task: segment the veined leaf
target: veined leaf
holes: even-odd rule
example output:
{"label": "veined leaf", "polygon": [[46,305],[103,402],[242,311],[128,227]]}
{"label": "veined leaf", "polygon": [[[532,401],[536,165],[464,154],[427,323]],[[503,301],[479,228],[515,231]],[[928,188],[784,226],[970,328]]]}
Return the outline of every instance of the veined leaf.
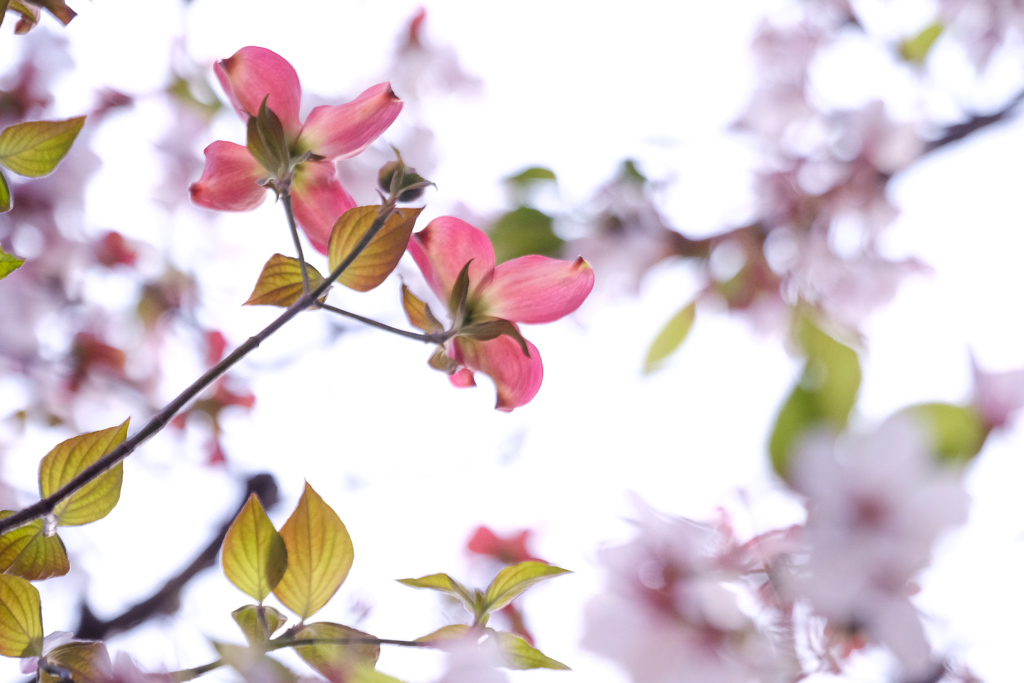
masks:
{"label": "veined leaf", "polygon": [[288,568],[273,592],[285,606],[304,620],[324,606],[342,584],[351,567],[354,555],[352,543],[346,528],[338,516],[307,483],[296,509],[281,530],[288,556]]}
{"label": "veined leaf", "polygon": [[[49,536],[44,533],[45,523],[41,518],[0,536],[0,572],[33,581],[64,575],[69,571],[69,562],[63,542],[56,534]],[[14,513],[4,510],[0,515],[0,520]]]}
{"label": "veined leaf", "polygon": [[0,173],[0,213],[4,213],[12,209],[13,205],[10,189],[7,179],[1,171]]}
{"label": "veined leaf", "polygon": [[0,247],[0,279],[4,278],[12,272],[24,264],[24,260],[5,252]]}
{"label": "veined leaf", "polygon": [[[306,663],[333,683],[347,683],[353,670],[359,666],[372,668],[376,665],[380,652],[380,645],[373,643],[347,643],[343,642],[325,643],[310,645],[296,645],[292,647]],[[322,622],[305,625],[295,636],[295,640],[333,640],[374,638],[369,634],[336,623]]]}
{"label": "veined leaf", "polygon": [[[289,307],[303,295],[303,284],[301,264],[296,258],[275,254],[265,264],[252,293],[244,305],[269,305]],[[306,264],[311,289],[316,287],[325,279],[313,266]]]}
{"label": "veined leaf", "polygon": [[670,355],[674,353],[687,337],[695,320],[696,302],[691,302],[668,321],[652,343],[644,363],[644,373],[649,374],[657,370]]}
{"label": "veined leaf", "polygon": [[[364,292],[377,287],[394,270],[405,251],[421,208],[403,208],[392,214],[368,245],[338,279],[339,283],[354,290]],[[379,206],[364,206],[350,209],[338,219],[331,234],[328,250],[330,268],[332,272],[349,256],[364,237],[376,218]]]}
{"label": "veined leaf", "polygon": [[466,635],[469,631],[471,626],[463,624],[451,624],[442,627],[426,635],[416,639],[415,642],[431,644],[451,640],[456,640]]}
{"label": "veined leaf", "polygon": [[486,592],[484,603],[488,612],[493,612],[502,608],[530,587],[546,579],[570,572],[559,567],[536,561],[526,561],[503,569],[491,583]]}
{"label": "veined leaf", "polygon": [[522,670],[527,669],[545,668],[560,670],[569,670],[568,666],[549,657],[533,647],[523,638],[508,632],[495,632],[491,635],[495,637],[509,668]]}
{"label": "veined leaf", "polygon": [[[127,436],[128,420],[119,426],[77,436],[62,442],[41,460],[39,479],[41,496],[45,498],[56,492],[87,467],[122,443]],[[104,517],[115,507],[119,499],[123,472],[123,463],[118,464],[57,505],[53,511],[61,526],[71,526],[89,523]]]}
{"label": "veined leaf", "polygon": [[435,317],[427,304],[414,295],[404,283],[402,289],[402,304],[411,325],[429,334],[444,332],[444,327]]}
{"label": "veined leaf", "polygon": [[52,172],[69,151],[71,146],[85,122],[85,116],[60,121],[36,121],[12,125],[0,133],[0,164],[21,175],[31,177],[40,177]]}
{"label": "veined leaf", "polygon": [[411,587],[431,589],[456,597],[473,613],[476,605],[473,593],[460,583],[443,572],[414,579],[402,579],[397,581]]}
{"label": "veined leaf", "polygon": [[[104,683],[110,680],[112,669],[110,656],[103,642],[87,641],[85,642],[72,642],[56,647],[45,656],[46,661],[70,672],[72,680],[76,683]],[[59,683],[59,679],[39,669],[39,683]]]}
{"label": "veined leaf", "polygon": [[288,565],[288,558],[284,541],[267,516],[257,495],[253,493],[228,529],[223,545],[222,562],[226,576],[238,588],[261,603],[280,581]]}
{"label": "veined leaf", "polygon": [[275,632],[286,623],[287,619],[282,613],[272,607],[260,605],[247,605],[232,611],[232,617],[241,629],[250,645],[254,647],[266,643]]}
{"label": "veined leaf", "polygon": [[0,655],[11,657],[41,656],[43,636],[39,592],[26,580],[16,576],[0,575]]}

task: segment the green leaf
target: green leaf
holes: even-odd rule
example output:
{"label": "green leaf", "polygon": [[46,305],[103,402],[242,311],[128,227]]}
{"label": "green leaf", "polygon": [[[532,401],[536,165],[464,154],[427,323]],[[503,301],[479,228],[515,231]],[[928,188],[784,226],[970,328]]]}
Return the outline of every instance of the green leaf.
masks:
{"label": "green leaf", "polygon": [[85,116],[60,121],[36,121],[12,125],[0,133],[0,164],[21,175],[31,177],[38,177],[46,175],[54,170],[60,161],[66,156],[85,121]]}
{"label": "green leaf", "polygon": [[[417,218],[422,208],[403,208],[391,215],[368,245],[338,279],[342,285],[361,292],[369,291],[381,284],[394,269],[405,252]],[[379,208],[375,206],[365,206],[351,209],[339,217],[333,228],[328,247],[330,268],[332,272],[349,256],[364,237],[376,218]]]}
{"label": "green leaf", "polygon": [[503,319],[495,319],[462,327],[457,335],[479,341],[488,341],[503,335],[508,336],[519,344],[524,355],[529,358],[530,354],[526,341],[514,323]]}
{"label": "green leaf", "polygon": [[804,317],[795,322],[797,337],[804,349],[806,361],[801,378],[781,409],[769,442],[769,453],[774,470],[785,479],[787,475],[793,449],[801,436],[810,428],[824,424],[838,431],[845,427],[855,403],[861,380],[860,362],[856,352],[825,333]]}
{"label": "green leaf", "polygon": [[267,107],[268,94],[262,101],[257,116],[250,116],[247,123],[247,148],[252,155],[271,176],[276,179],[283,179],[288,175],[290,162],[290,153],[281,121],[275,113]]}
{"label": "green leaf", "polygon": [[402,304],[410,323],[415,327],[429,334],[436,334],[444,331],[444,327],[432,313],[428,305],[413,294],[407,286],[402,284]]}
{"label": "green leaf", "polygon": [[416,639],[415,642],[430,644],[434,644],[448,640],[456,640],[466,635],[471,626],[463,624],[451,624],[442,627],[426,635]]}
{"label": "green leaf", "polygon": [[7,179],[1,171],[0,174],[0,213],[4,213],[10,211],[13,207],[13,203],[9,185]]}
{"label": "green leaf", "polygon": [[26,580],[16,576],[0,575],[0,655],[11,657],[41,656],[43,636],[39,592]]}
{"label": "green leaf", "polygon": [[380,672],[371,667],[365,666],[359,666],[354,669],[347,680],[347,683],[404,683],[401,680]]}
{"label": "green leaf", "polygon": [[466,315],[466,308],[470,283],[469,280],[469,270],[472,259],[462,267],[453,285],[448,304],[453,320],[453,328],[458,328],[462,326]]}
{"label": "green leaf", "polygon": [[899,47],[899,54],[905,61],[917,65],[923,64],[937,39],[941,36],[945,27],[941,22],[936,21],[924,29],[915,37],[902,41]]}
{"label": "green leaf", "polygon": [[512,176],[505,178],[505,182],[514,185],[526,185],[537,182],[556,182],[556,176],[554,172],[547,168],[543,167],[530,167]]}
{"label": "green leaf", "polygon": [[248,605],[237,609],[232,612],[232,617],[240,627],[250,645],[256,647],[266,643],[274,633],[286,623],[287,619],[282,613],[272,607],[261,605]]}
{"label": "green leaf", "polygon": [[[287,307],[296,302],[304,294],[301,264],[298,259],[275,253],[265,264],[254,289],[248,300],[242,305],[269,305]],[[316,287],[325,279],[313,266],[306,264],[311,289]]]}
{"label": "green leaf", "polygon": [[644,365],[644,373],[649,374],[660,368],[665,360],[678,349],[688,335],[695,320],[696,301],[690,303],[673,316],[657,336],[649,349]]}
{"label": "green leaf", "polygon": [[973,408],[943,403],[924,403],[910,406],[900,411],[900,413],[910,415],[929,429],[935,451],[945,462],[966,463],[979,453],[987,437],[989,430],[981,416]]}
{"label": "green leaf", "polygon": [[536,561],[526,561],[503,569],[494,579],[486,591],[484,604],[487,612],[494,612],[504,607],[526,590],[537,583],[552,577],[570,572],[559,567]]}
{"label": "green leaf", "polygon": [[[102,642],[92,641],[66,643],[55,648],[44,657],[47,662],[68,671],[74,683],[105,683],[111,680],[112,666],[108,651]],[[39,673],[39,683],[57,683],[61,680],[51,675],[40,668]]]}
{"label": "green leaf", "polygon": [[283,577],[274,590],[275,594],[284,605],[304,620],[324,606],[339,588],[348,574],[354,558],[353,546],[346,528],[338,516],[307,483],[303,494],[295,510],[281,530],[288,556],[288,567]]}
{"label": "green leaf", "polygon": [[248,595],[261,603],[282,578],[288,565],[288,557],[282,537],[274,528],[263,508],[257,495],[252,493],[228,530],[223,543],[222,563],[227,578],[237,587]]}
{"label": "green leaf", "polygon": [[[43,498],[52,495],[90,465],[122,443],[126,438],[129,421],[127,420],[119,426],[77,436],[62,442],[42,459],[39,472],[40,492]],[[118,464],[57,505],[53,511],[61,526],[73,526],[89,523],[105,517],[116,505],[119,499],[123,473],[123,462]]]}
{"label": "green leaf", "polygon": [[[294,650],[306,663],[333,683],[347,683],[354,668],[363,666],[371,668],[375,666],[380,654],[380,645],[375,643],[321,643],[313,645],[293,645]],[[375,638],[369,634],[336,623],[322,622],[305,625],[295,636],[295,640],[346,639]]]}
{"label": "green leaf", "polygon": [[473,593],[460,583],[446,574],[438,573],[414,579],[402,579],[397,581],[410,587],[432,589],[458,598],[473,613],[476,602]]}
{"label": "green leaf", "polygon": [[3,20],[8,8],[9,0],[0,0],[0,26],[2,26]]}
{"label": "green leaf", "polygon": [[508,632],[494,632],[493,634],[505,658],[508,668],[520,670],[542,668],[561,670],[571,670],[568,666],[549,657],[533,647],[523,638]]}
{"label": "green leaf", "polygon": [[5,252],[0,247],[0,279],[4,278],[12,272],[24,264],[24,260]]}
{"label": "green leaf", "polygon": [[551,216],[533,207],[521,206],[503,215],[489,228],[488,233],[494,246],[497,262],[503,262],[526,255],[535,254],[557,257],[565,243],[554,231],[554,220]]}
{"label": "green leaf", "polygon": [[[64,576],[69,570],[69,562],[63,542],[56,534],[46,535],[44,520],[39,519],[9,532],[0,537],[0,572],[20,577],[30,581],[42,580],[56,576]],[[13,511],[1,511],[0,519],[10,516]]]}

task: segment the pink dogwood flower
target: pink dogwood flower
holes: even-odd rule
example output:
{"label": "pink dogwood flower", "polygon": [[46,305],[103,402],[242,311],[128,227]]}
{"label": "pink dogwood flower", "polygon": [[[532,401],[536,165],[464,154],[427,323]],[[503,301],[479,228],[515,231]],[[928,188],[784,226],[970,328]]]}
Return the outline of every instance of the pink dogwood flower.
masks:
{"label": "pink dogwood flower", "polygon": [[246,146],[224,141],[213,142],[205,150],[206,164],[201,178],[189,187],[192,200],[201,206],[217,210],[244,211],[255,209],[264,201],[268,185],[290,192],[297,221],[318,252],[326,253],[331,231],[338,217],[357,204],[339,182],[333,160],[351,158],[362,152],[393,123],[404,105],[387,82],[370,87],[354,100],[343,105],[315,107],[302,123],[299,116],[301,89],[297,73],[285,59],[268,49],[250,46],[242,48],[231,57],[215,64],[215,71],[230,101],[245,122],[257,116],[263,103],[280,121],[289,158],[284,168],[266,168]]}
{"label": "pink dogwood flower", "polygon": [[[445,345],[451,383],[459,387],[475,386],[474,372],[479,371],[491,377],[497,388],[497,410],[508,411],[525,404],[535,396],[542,382],[543,368],[539,352],[532,343],[503,332],[500,336],[483,334],[481,326],[498,321],[509,321],[518,335],[518,323],[530,324],[552,322],[576,310],[591,292],[595,275],[589,264],[580,257],[574,263],[532,254],[497,265],[492,244],[482,231],[455,217],[441,217],[430,222],[425,229],[413,235],[408,250],[436,295],[448,304],[456,327],[455,334]],[[468,263],[468,288],[462,311],[452,295],[459,276]]]}

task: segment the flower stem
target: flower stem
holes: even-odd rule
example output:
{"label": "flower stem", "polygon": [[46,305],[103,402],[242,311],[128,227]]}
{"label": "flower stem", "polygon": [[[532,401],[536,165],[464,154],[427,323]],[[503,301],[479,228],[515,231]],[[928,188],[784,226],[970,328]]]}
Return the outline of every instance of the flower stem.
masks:
{"label": "flower stem", "polygon": [[84,469],[53,494],[0,520],[0,535],[52,513],[57,505],[67,499],[126,458],[147,440],[164,429],[177,414],[203,391],[297,315],[315,304],[365,249],[395,210],[395,198],[387,198],[382,204],[375,219],[363,237],[344,260],[316,287],[302,296],[266,327],[238,347],[191,384],[159,411],[135,434]]}
{"label": "flower stem", "polygon": [[281,198],[299,262],[303,281],[303,293],[309,293],[311,285],[306,262],[305,262],[297,225],[293,210],[291,197],[289,191],[286,190],[281,193]]}
{"label": "flower stem", "polygon": [[442,344],[450,338],[453,334],[447,332],[436,334],[419,333],[408,331],[393,327],[381,322],[318,301],[315,306],[333,313],[356,320],[369,326],[407,338],[430,343]]}

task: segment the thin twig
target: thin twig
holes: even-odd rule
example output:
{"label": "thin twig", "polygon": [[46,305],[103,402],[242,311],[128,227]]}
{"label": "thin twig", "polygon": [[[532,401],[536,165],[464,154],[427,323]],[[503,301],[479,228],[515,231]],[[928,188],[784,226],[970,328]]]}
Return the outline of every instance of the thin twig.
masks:
{"label": "thin twig", "polygon": [[293,210],[291,197],[289,191],[284,191],[281,195],[282,202],[284,207],[289,227],[297,254],[303,281],[303,293],[309,293],[311,285],[307,265],[304,259],[303,251]]}
{"label": "thin twig", "polygon": [[436,334],[419,333],[408,331],[393,327],[381,322],[318,301],[315,306],[333,313],[356,320],[369,326],[401,336],[411,339],[431,343],[442,344],[450,338],[453,334],[447,332]]}
{"label": "thin twig", "polygon": [[315,303],[346,270],[381,229],[390,215],[395,211],[395,198],[389,198],[384,201],[374,221],[362,239],[348,256],[318,286],[301,297],[265,328],[242,344],[191,384],[148,421],[138,432],[86,468],[53,494],[5,518],[0,520],[0,535],[52,513],[55,507],[126,458],[147,440],[164,429],[177,414],[203,391],[292,319]]}
{"label": "thin twig", "polygon": [[963,139],[976,132],[992,125],[1008,119],[1015,109],[1024,99],[1024,89],[1012,98],[999,110],[991,114],[983,115],[976,115],[962,122],[945,128],[943,135],[936,139],[928,142],[925,147],[925,153],[929,153]]}

